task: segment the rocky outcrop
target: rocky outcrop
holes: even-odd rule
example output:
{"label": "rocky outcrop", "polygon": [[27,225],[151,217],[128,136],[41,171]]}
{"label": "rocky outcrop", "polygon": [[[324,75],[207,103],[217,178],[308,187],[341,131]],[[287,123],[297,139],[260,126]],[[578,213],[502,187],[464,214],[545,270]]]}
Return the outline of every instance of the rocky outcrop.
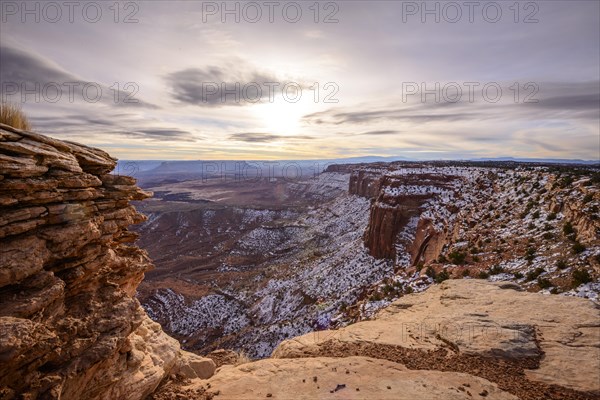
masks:
{"label": "rocky outcrop", "polygon": [[[369,224],[364,235],[365,246],[369,249],[369,253],[376,258],[383,258],[394,259],[396,255],[397,235],[408,223],[413,218],[421,215],[423,205],[430,199],[435,196],[438,189],[446,187],[455,178],[429,174],[408,174],[406,175],[385,175],[379,179],[378,192],[375,200],[371,206]],[[414,242],[415,251],[411,252],[413,260],[418,258],[420,244]],[[368,179],[358,180],[356,182],[373,182],[374,177]],[[367,192],[375,186],[366,184]],[[356,171],[357,177],[361,176],[360,171]],[[422,236],[424,240],[428,236]],[[433,248],[431,246],[429,254]]]}
{"label": "rocky outcrop", "polygon": [[[551,199],[549,207],[550,211],[556,213],[561,212],[572,225],[576,232],[579,239],[585,243],[593,242],[600,238],[600,218],[597,211],[589,210],[587,203],[583,201],[583,197],[573,199],[573,197],[569,196],[568,189],[559,189],[551,192]],[[590,196],[597,201],[600,200],[600,192],[589,190],[589,187],[582,186],[581,188],[584,194]],[[547,184],[547,188],[551,190],[551,184]]]}
{"label": "rocky outcrop", "polygon": [[417,209],[410,209],[406,204],[400,205],[398,203],[400,199],[393,198],[388,200],[382,195],[371,207],[369,219],[369,224],[364,235],[364,241],[365,245],[369,250],[369,254],[377,258],[383,258],[394,259],[396,255],[396,251],[395,247],[396,237],[401,228],[407,224],[411,215],[418,215]]}
{"label": "rocky outcrop", "polygon": [[143,221],[144,217],[129,204],[129,200],[142,200],[150,195],[137,187],[133,178],[110,174],[117,161],[101,150],[16,129],[0,124],[0,349],[0,398],[141,399],[151,392],[172,369],[195,360],[193,354],[183,358],[178,342],[166,335],[158,325],[149,319],[133,295],[144,274],[152,266],[145,252],[131,244],[138,236],[126,227]]}
{"label": "rocky outcrop", "polygon": [[385,359],[403,364],[412,369],[429,369],[467,373],[484,378],[522,399],[553,398],[596,398],[600,393],[600,383],[597,373],[600,369],[600,335],[599,308],[593,303],[584,299],[542,295],[521,291],[517,285],[506,282],[494,283],[478,280],[451,280],[430,288],[426,292],[405,296],[380,312],[373,320],[356,323],[336,331],[327,331],[301,336],[284,342],[272,353],[275,358],[337,357],[366,356]]}
{"label": "rocky outcrop", "polygon": [[596,399],[600,394],[597,372],[600,368],[600,327],[598,306],[584,299],[544,295],[525,292],[516,284],[468,279],[446,281],[422,293],[407,295],[384,309],[371,320],[353,324],[337,330],[318,331],[285,341],[278,346],[271,358],[239,365],[224,365],[207,381],[193,380],[179,384],[165,385],[154,399],[187,398],[210,399],[288,399],[292,393],[294,399],[412,399],[416,398],[465,399]]}
{"label": "rocky outcrop", "polygon": [[416,265],[420,263],[425,264],[436,260],[441,253],[442,250],[448,241],[447,232],[443,230],[439,230],[431,220],[427,218],[420,218],[417,224],[414,240],[406,246],[406,249],[410,255],[411,259],[411,265]]}
{"label": "rocky outcrop", "polygon": [[356,169],[351,172],[349,180],[349,194],[359,195],[360,196],[370,198],[374,198],[378,195],[382,179],[381,172],[361,169]]}

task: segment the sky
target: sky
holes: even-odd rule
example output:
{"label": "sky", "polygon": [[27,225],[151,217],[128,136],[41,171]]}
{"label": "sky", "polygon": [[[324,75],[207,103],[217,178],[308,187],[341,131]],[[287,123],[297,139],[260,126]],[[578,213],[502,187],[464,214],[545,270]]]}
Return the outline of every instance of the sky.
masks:
{"label": "sky", "polygon": [[600,156],[600,1],[473,1],[439,2],[371,1],[223,2],[181,1],[75,2],[1,1],[0,32],[0,79],[2,99],[21,106],[37,132],[98,147],[121,159],[240,160],[341,158],[372,155],[430,159],[460,159],[501,156],[598,160]]}

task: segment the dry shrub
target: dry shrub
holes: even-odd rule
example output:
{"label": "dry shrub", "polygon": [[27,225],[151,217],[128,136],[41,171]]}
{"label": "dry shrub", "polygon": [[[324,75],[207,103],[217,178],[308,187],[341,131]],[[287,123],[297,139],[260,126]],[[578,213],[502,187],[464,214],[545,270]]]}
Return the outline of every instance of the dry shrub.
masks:
{"label": "dry shrub", "polygon": [[18,129],[25,130],[31,130],[31,125],[23,112],[19,106],[11,103],[0,102],[0,123],[8,125]]}
{"label": "dry shrub", "polygon": [[249,363],[253,361],[244,351],[241,351],[237,352],[237,359],[235,365],[236,366]]}

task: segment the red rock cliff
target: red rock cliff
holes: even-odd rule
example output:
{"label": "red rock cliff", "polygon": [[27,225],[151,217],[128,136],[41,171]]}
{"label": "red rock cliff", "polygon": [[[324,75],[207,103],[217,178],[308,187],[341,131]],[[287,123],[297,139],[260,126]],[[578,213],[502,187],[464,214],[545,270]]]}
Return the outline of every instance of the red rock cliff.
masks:
{"label": "red rock cliff", "polygon": [[349,193],[358,195],[363,197],[374,198],[379,194],[382,179],[382,175],[380,172],[360,170],[356,170],[351,173],[349,180]]}
{"label": "red rock cliff", "polygon": [[388,258],[393,259],[396,255],[396,251],[395,247],[397,235],[400,231],[409,221],[411,217],[419,215],[419,208],[431,195],[426,193],[422,194],[397,194],[392,190],[405,184],[407,180],[386,176],[381,179],[380,189],[376,199],[371,206],[369,224],[364,236],[365,246],[369,249],[369,253],[373,256],[379,258]]}
{"label": "red rock cliff", "polygon": [[144,218],[129,204],[129,200],[141,200],[149,195],[136,186],[133,177],[110,175],[117,161],[103,151],[0,125],[0,398],[141,399],[154,390],[164,376],[180,364],[179,343],[162,332],[160,326],[149,319],[134,296],[136,288],[151,264],[145,252],[131,244],[137,235],[127,230],[128,225],[141,222]]}
{"label": "red rock cliff", "polygon": [[[378,177],[374,175],[361,174],[362,171],[356,171],[351,175],[356,176],[355,184],[362,193],[369,193],[375,186],[370,182],[378,182],[376,198],[371,206],[369,224],[364,235],[365,246],[369,249],[369,253],[374,257],[392,259],[396,258],[396,246],[398,242],[398,235],[407,225],[412,218],[421,216],[425,202],[434,197],[438,188],[449,189],[449,183],[456,177],[430,174],[385,175]],[[412,263],[425,260],[429,261],[437,258],[446,240],[445,233],[436,231],[427,218],[423,218],[418,221],[414,240],[409,243],[403,243],[410,254]],[[353,181],[351,177],[350,189],[352,194]]]}

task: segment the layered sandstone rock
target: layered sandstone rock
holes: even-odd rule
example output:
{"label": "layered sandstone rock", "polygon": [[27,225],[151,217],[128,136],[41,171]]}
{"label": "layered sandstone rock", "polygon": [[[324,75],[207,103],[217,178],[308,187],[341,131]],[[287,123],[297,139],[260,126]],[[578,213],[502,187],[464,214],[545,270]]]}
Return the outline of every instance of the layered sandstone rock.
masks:
{"label": "layered sandstone rock", "polygon": [[129,204],[129,200],[142,200],[150,195],[137,187],[133,178],[110,174],[117,161],[101,150],[16,129],[0,124],[0,360],[0,397],[84,399],[116,398],[141,399],[154,390],[166,374],[182,364],[179,343],[165,334],[158,325],[150,320],[134,297],[136,288],[151,264],[145,252],[130,244],[138,237],[126,227],[145,219]]}
{"label": "layered sandstone rock", "polygon": [[414,240],[405,247],[411,257],[411,265],[416,265],[420,263],[424,264],[433,261],[437,259],[448,240],[449,233],[443,229],[440,230],[429,218],[420,218],[417,224]]}
{"label": "layered sandstone rock", "polygon": [[[600,236],[600,219],[597,212],[586,212],[586,203],[580,198],[573,198],[568,195],[568,189],[556,189],[552,192],[552,182],[545,187],[551,191],[552,199],[550,203],[550,211],[556,213],[561,212],[572,225],[577,233],[579,240],[585,243],[595,242]],[[582,187],[583,192],[587,195],[593,196],[596,201],[600,200],[600,193],[596,191],[592,191],[587,187]]]}
{"label": "layered sandstone rock", "polygon": [[[369,253],[376,258],[383,258],[394,259],[396,255],[397,234],[410,222],[411,218],[420,216],[424,204],[435,195],[435,189],[446,188],[455,177],[447,177],[439,175],[425,174],[413,175],[385,175],[378,180],[378,188],[375,200],[371,206],[369,224],[364,235],[365,246],[369,249]],[[411,259],[416,260],[422,252],[420,247],[424,240],[429,241],[432,231],[428,228],[429,234],[422,237],[422,241],[415,241],[410,244],[415,249],[411,253]],[[431,246],[427,256],[437,257],[433,250],[435,246]],[[357,182],[371,182],[374,177],[367,180],[357,180]],[[376,185],[368,186],[367,193]],[[359,170],[356,176],[360,176]]]}
{"label": "layered sandstone rock", "polygon": [[374,198],[378,195],[382,179],[382,175],[380,171],[375,171],[359,169],[354,169],[351,173],[349,180],[349,194],[353,194],[369,198]]}
{"label": "layered sandstone rock", "polygon": [[285,341],[276,349],[271,358],[235,366],[223,365],[209,381],[190,380],[180,384],[165,385],[154,399],[186,398],[239,400],[267,398],[280,399],[416,399],[596,399],[600,393],[600,384],[597,373],[600,369],[600,335],[599,310],[593,303],[582,299],[543,295],[524,292],[514,283],[502,282],[494,283],[477,280],[450,280],[419,294],[407,295],[379,313],[373,320],[357,323],[335,331],[316,332]]}
{"label": "layered sandstone rock", "polygon": [[513,283],[494,283],[478,280],[451,280],[430,288],[426,292],[405,296],[380,312],[373,320],[356,323],[336,331],[327,331],[301,336],[284,342],[272,353],[275,358],[295,358],[360,355],[386,359],[404,364],[414,369],[432,369],[470,373],[498,383],[501,389],[510,391],[521,398],[594,398],[600,394],[600,311],[594,303],[583,299],[536,294],[522,291]]}

